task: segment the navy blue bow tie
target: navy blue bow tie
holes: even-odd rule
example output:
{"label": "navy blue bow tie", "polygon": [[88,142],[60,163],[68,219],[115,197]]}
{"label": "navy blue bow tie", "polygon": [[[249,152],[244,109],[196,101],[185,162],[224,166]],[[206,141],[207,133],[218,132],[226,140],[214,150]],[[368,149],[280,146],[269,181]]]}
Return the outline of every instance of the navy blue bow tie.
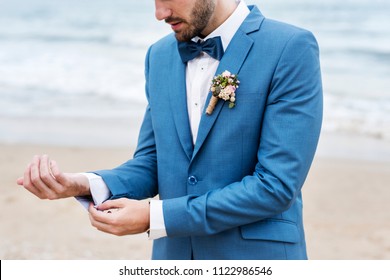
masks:
{"label": "navy blue bow tie", "polygon": [[200,41],[196,42],[192,41],[186,42],[178,42],[178,47],[181,58],[184,64],[185,63],[193,59],[198,56],[202,52],[206,53],[215,59],[219,60],[223,57],[224,52],[222,44],[220,37],[214,37],[204,41]]}

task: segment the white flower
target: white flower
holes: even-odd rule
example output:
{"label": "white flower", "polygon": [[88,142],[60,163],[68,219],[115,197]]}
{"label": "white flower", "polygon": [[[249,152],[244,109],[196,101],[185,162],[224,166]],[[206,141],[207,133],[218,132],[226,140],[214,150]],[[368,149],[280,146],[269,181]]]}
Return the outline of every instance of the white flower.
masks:
{"label": "white flower", "polygon": [[231,76],[231,73],[227,70],[225,70],[222,74],[223,77],[227,77]]}
{"label": "white flower", "polygon": [[219,95],[220,98],[224,100],[225,100],[225,101],[230,99],[230,94],[228,89],[226,88],[222,90],[221,91]]}

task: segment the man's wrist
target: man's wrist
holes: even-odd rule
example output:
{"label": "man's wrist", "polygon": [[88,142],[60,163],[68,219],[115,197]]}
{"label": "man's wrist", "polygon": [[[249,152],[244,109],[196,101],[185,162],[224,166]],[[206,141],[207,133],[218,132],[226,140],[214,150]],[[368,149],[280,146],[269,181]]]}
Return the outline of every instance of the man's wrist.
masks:
{"label": "man's wrist", "polygon": [[75,196],[90,196],[91,194],[90,187],[90,183],[88,179],[84,174],[80,173],[75,173],[73,174],[69,174],[76,184],[75,184],[77,195]]}

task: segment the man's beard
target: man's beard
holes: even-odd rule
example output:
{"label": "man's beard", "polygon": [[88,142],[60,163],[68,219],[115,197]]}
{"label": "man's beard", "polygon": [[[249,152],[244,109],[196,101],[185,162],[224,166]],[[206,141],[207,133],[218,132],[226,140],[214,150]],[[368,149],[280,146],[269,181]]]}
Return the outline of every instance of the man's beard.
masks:
{"label": "man's beard", "polygon": [[196,36],[202,36],[201,32],[206,28],[215,9],[215,4],[213,0],[197,0],[191,14],[191,20],[187,21],[183,19],[170,17],[165,20],[167,22],[180,21],[186,24],[187,28],[180,31],[181,32],[176,32],[175,36],[178,41],[189,41]]}

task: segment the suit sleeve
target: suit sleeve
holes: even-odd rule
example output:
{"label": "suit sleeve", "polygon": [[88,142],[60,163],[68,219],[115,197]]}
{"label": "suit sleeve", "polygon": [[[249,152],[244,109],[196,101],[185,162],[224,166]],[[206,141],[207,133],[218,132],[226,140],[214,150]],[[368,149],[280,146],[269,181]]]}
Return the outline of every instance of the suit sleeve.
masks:
{"label": "suit sleeve", "polygon": [[208,235],[217,233],[235,227],[248,224],[278,215],[289,209],[299,196],[314,156],[319,137],[322,120],[322,90],[318,46],[314,36],[309,32],[301,30],[297,32],[286,42],[279,59],[271,82],[261,130],[261,137],[257,155],[258,160],[254,173],[239,181],[200,196],[188,196],[164,201],[164,216],[168,236]]}
{"label": "suit sleeve", "polygon": [[[141,199],[153,197],[157,194],[157,173],[156,150],[155,139],[153,129],[152,120],[150,112],[150,107],[148,104],[139,135],[137,148],[133,158],[116,168],[109,170],[94,171],[94,173],[99,175],[103,178],[113,196],[109,199],[114,199],[124,197],[134,199]],[[150,48],[145,61],[146,93],[147,97],[149,100],[148,89],[148,80],[149,60]]]}

